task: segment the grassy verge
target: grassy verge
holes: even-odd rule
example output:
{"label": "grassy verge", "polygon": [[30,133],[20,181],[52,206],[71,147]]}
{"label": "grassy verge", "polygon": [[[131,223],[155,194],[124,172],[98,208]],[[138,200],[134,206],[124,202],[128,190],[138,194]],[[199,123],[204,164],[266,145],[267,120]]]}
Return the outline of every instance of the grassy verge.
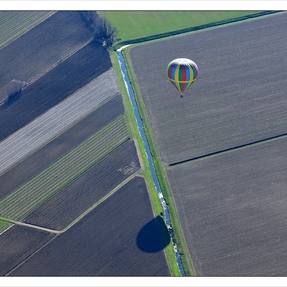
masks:
{"label": "grassy verge", "polygon": [[30,213],[41,204],[50,198],[59,190],[72,182],[121,144],[129,138],[128,130],[123,116],[120,116],[68,153],[63,156],[58,160],[36,176],[0,201],[0,214],[2,217],[17,220],[22,220]]}
{"label": "grassy verge", "polygon": [[45,20],[56,12],[52,11],[0,11],[0,47],[2,48],[10,43],[15,40],[22,35]]}
{"label": "grassy verge", "polygon": [[176,31],[190,27],[193,27],[203,25],[220,21],[232,19],[257,13],[254,11],[103,11],[102,14],[117,30],[117,35],[120,41],[132,40],[132,39],[144,37],[148,37],[152,35]]}
{"label": "grassy verge", "polygon": [[149,119],[148,121],[145,105],[142,98],[139,86],[138,86],[134,71],[133,70],[132,63],[129,57],[129,53],[130,47],[129,49],[124,50],[124,54],[128,68],[129,77],[131,80],[136,94],[137,100],[141,115],[143,119],[145,132],[146,133],[154,160],[154,162],[157,174],[161,187],[163,193],[170,210],[171,219],[177,241],[177,243],[179,250],[182,255],[183,264],[188,275],[195,275],[195,271],[193,267],[192,261],[182,229],[172,193],[169,185],[165,168],[160,158],[159,153],[157,149],[155,144],[153,132],[150,126]]}
{"label": "grassy verge", "polygon": [[[145,132],[147,136],[151,149],[154,158],[154,162],[161,187],[170,210],[171,219],[180,253],[183,255],[182,258],[185,269],[188,275],[195,275],[195,272],[190,254],[184,237],[174,199],[170,189],[165,167],[160,159],[159,153],[154,143],[154,136],[148,119],[146,115],[146,110],[136,78],[133,70],[132,63],[129,57],[129,53],[130,47],[124,50],[124,54],[128,68],[129,77],[132,82],[135,91],[140,112],[143,119]],[[146,157],[144,147],[139,135],[132,109],[123,81],[120,81],[121,90],[124,96],[125,107],[127,112],[128,121],[130,124],[131,132],[139,143],[139,147],[144,165],[144,174],[146,178],[150,192],[151,200],[156,214],[160,214],[162,209],[155,190],[149,168],[149,164]],[[238,10],[239,14],[229,14],[229,17],[223,17],[221,13],[215,12],[219,18],[215,20],[212,18],[205,18],[199,27],[193,23],[195,27],[190,27],[187,29],[202,29],[206,26],[216,26],[245,19],[252,18],[271,13],[270,11],[256,13],[253,11],[243,12]],[[170,245],[166,250],[166,254],[172,275],[179,275],[173,250]],[[164,33],[160,35],[155,35],[158,31],[151,28],[150,34],[146,37],[149,41],[151,37],[158,38],[165,37],[169,33]],[[122,79],[121,73],[115,52],[112,55],[114,65],[120,79]],[[137,39],[141,37],[140,41],[135,40],[135,42],[145,41],[145,35],[139,34],[136,32]],[[116,25],[113,19],[109,18],[105,12],[105,16],[110,20],[113,25]],[[183,30],[171,32],[175,34],[183,32]],[[128,26],[136,29],[130,22]],[[133,37],[127,34],[123,37]],[[125,29],[120,26],[120,31]],[[204,11],[205,16],[209,14]],[[108,15],[113,18],[113,14]],[[172,26],[174,30],[177,27]],[[117,43],[115,47],[121,44]],[[142,15],[134,15],[137,17]],[[126,42],[133,42],[129,40]]]}
{"label": "grassy verge", "polygon": [[[126,113],[127,120],[129,124],[129,129],[131,134],[135,139],[138,145],[139,150],[143,165],[143,174],[145,178],[148,188],[152,206],[153,210],[155,216],[162,215],[162,207],[156,190],[153,181],[151,172],[149,167],[149,163],[145,152],[145,148],[138,130],[136,120],[133,113],[133,109],[132,105],[129,100],[128,96],[123,80],[116,53],[112,51],[111,56],[113,65],[117,73],[119,79],[119,83],[123,98]],[[181,275],[178,268],[175,255],[174,253],[172,244],[171,243],[165,248],[165,253],[167,258],[167,262],[172,276],[179,276]]]}
{"label": "grassy verge", "polygon": [[0,220],[0,235],[7,229],[11,226],[12,226],[12,224],[2,220]]}

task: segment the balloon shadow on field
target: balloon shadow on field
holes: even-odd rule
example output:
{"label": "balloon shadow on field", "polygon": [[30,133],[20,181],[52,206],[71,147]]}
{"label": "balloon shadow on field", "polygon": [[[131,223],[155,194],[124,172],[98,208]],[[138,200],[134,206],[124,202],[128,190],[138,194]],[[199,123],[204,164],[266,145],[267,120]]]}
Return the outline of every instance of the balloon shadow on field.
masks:
{"label": "balloon shadow on field", "polygon": [[146,224],[142,228],[138,233],[136,241],[138,248],[145,252],[149,253],[153,253],[158,252],[164,249],[170,242],[170,238],[169,233],[165,224],[162,218],[163,217],[157,216]]}

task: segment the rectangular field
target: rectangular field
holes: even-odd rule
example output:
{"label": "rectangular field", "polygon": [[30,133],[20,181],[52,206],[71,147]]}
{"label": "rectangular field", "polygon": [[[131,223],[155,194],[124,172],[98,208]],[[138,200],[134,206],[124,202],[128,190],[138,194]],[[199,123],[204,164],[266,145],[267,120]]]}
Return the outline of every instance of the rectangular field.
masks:
{"label": "rectangular field", "polygon": [[145,183],[142,178],[136,177],[110,197],[95,209],[82,220],[66,232],[60,235],[33,256],[11,274],[13,276],[88,276],[96,275],[99,276],[144,276],[169,275],[168,269],[163,251],[152,253],[144,252],[137,246],[136,241],[137,235],[144,225],[153,219],[153,215]]}
{"label": "rectangular field", "polygon": [[0,220],[0,237],[2,233],[3,234],[6,230],[12,226],[12,224],[2,220]]}
{"label": "rectangular field", "polygon": [[227,152],[182,164],[168,169],[169,177],[193,260],[197,271],[201,276],[287,276],[287,255],[287,231],[286,227],[287,221],[287,195],[286,191],[287,181],[287,137],[278,139]]}
{"label": "rectangular field", "polygon": [[235,18],[255,13],[255,11],[103,11],[102,13],[113,26],[117,28],[118,36],[121,40],[128,40],[163,33],[206,24]]}
{"label": "rectangular field", "polygon": [[69,224],[89,208],[109,193],[123,181],[137,171],[140,167],[135,146],[133,141],[128,141],[117,148],[100,162],[91,168],[71,184],[59,191],[53,197],[42,204],[25,219],[24,222],[35,225],[43,226],[51,229],[62,230]]}
{"label": "rectangular field", "polygon": [[6,274],[14,268],[20,263],[28,257],[54,237],[54,235],[44,232],[20,226],[13,226],[8,230],[4,233],[0,235],[0,254],[1,252],[0,261],[0,275],[2,276]]}
{"label": "rectangular field", "polygon": [[8,46],[0,50],[0,60],[1,64],[0,79],[0,87],[8,83],[14,79],[30,83],[44,74],[68,56],[83,47],[92,38],[92,34],[83,21],[79,12],[69,11],[64,11],[56,13],[43,22],[24,34]]}
{"label": "rectangular field", "polygon": [[0,216],[4,218],[20,221],[27,217],[33,210],[57,193],[61,189],[70,184],[81,175],[111,152],[122,143],[126,141],[129,137],[127,125],[123,116],[120,116],[112,122],[108,124],[68,153],[58,159],[47,168],[40,173],[38,173],[28,181],[0,201]]}
{"label": "rectangular field", "polygon": [[[280,135],[286,133],[287,113],[286,91],[287,63],[286,36],[287,13],[280,13],[276,15],[256,18],[257,20],[247,21],[223,27],[171,38],[138,46],[131,50],[131,57],[135,75],[140,87],[141,92],[160,151],[163,160],[169,164],[180,162],[249,143]],[[184,98],[180,98],[178,92],[167,80],[166,69],[168,63],[173,59],[180,57],[192,58],[199,66],[199,74],[198,79]]]}
{"label": "rectangular field", "polygon": [[[181,36],[142,45],[131,50],[131,58],[135,73],[162,159],[167,163],[168,177],[197,274],[205,276],[259,276],[286,275],[287,256],[286,234],[287,212],[287,199],[285,192],[287,183],[286,164],[287,103],[285,93],[287,86],[287,52],[285,48],[287,13],[279,13],[275,15]],[[166,79],[166,66],[173,58],[184,57],[193,59],[199,66],[199,76],[186,97],[180,98],[176,90]]]}
{"label": "rectangular field", "polygon": [[65,154],[69,152],[102,128],[117,117],[123,114],[124,110],[120,94],[114,98],[68,130],[47,144],[39,150],[34,152],[15,166],[2,175],[0,177],[0,199],[4,199],[3,198],[33,177],[34,175],[39,173],[46,169],[49,165]]}
{"label": "rectangular field", "polygon": [[80,88],[84,86],[96,77],[100,75],[112,67],[108,51],[103,47],[94,43],[91,43],[66,60],[33,84],[25,89],[24,90],[20,98],[11,104],[0,107],[0,141],[4,139],[33,120],[40,115],[59,103]]}
{"label": "rectangular field", "polygon": [[83,118],[94,111],[118,93],[118,88],[115,75],[113,69],[109,69],[109,70],[100,75],[83,87],[79,89],[57,105],[50,109],[45,113],[41,115],[31,122],[0,143],[0,175],[10,168],[15,165],[30,154],[34,152],[56,137],[64,132]]}
{"label": "rectangular field", "polygon": [[28,31],[42,22],[55,13],[54,11],[0,11],[0,48],[2,48],[10,43]]}

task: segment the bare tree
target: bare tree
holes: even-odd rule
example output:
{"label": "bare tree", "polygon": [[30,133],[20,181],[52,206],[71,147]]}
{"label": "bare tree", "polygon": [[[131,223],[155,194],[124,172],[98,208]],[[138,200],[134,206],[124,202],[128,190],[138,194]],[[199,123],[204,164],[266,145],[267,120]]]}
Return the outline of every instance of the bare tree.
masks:
{"label": "bare tree", "polygon": [[90,30],[93,34],[93,40],[103,46],[108,47],[112,46],[116,38],[116,32],[115,30],[106,19],[100,16],[97,12],[93,11],[82,11],[84,12],[80,12],[83,20],[86,25]]}

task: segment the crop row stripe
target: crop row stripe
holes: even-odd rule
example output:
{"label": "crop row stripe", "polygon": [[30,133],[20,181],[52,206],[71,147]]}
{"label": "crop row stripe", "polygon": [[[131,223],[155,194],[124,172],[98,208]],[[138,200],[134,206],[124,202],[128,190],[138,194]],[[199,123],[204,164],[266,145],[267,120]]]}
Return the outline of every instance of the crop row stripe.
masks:
{"label": "crop row stripe", "polygon": [[[77,160],[77,158],[75,158],[81,149],[88,151],[87,150],[87,149],[91,143],[92,142],[87,142],[84,146],[84,144],[80,146],[80,147],[75,150],[72,150],[72,151],[61,158],[61,161],[64,162],[67,160],[70,160],[70,158],[74,158],[74,160]],[[43,175],[47,174],[48,171],[51,172],[55,169],[57,169],[57,165],[52,165],[46,169],[45,172],[42,173],[37,177],[38,181],[42,181],[43,180],[42,175],[45,174]],[[37,182],[37,181],[33,181],[34,184],[39,182]],[[93,139],[94,140],[96,140],[95,136]],[[89,141],[88,139],[87,141]]]}
{"label": "crop row stripe", "polygon": [[127,140],[128,136],[128,130],[123,116],[122,115],[67,154],[62,157],[53,164],[9,195],[0,202],[0,215],[8,218],[12,218],[16,220],[23,220],[25,217],[46,200],[53,196],[57,191],[68,184],[113,150],[117,146]]}
{"label": "crop row stripe", "polygon": [[[40,176],[36,178],[36,185],[33,179],[30,183],[26,184],[24,190],[28,190],[32,189],[37,194],[39,186],[43,188],[48,185],[49,189],[53,188],[55,184],[59,184],[59,180],[56,179],[60,178],[62,182],[62,175],[65,179],[65,174],[73,174],[76,171],[83,166],[83,162],[89,165],[89,159],[93,159],[95,157],[90,157],[90,153],[95,153],[101,157],[102,151],[104,149],[105,137],[104,140],[98,143],[103,145],[98,152],[94,150],[92,146],[90,147],[83,145],[84,149],[78,150],[81,154],[72,154],[72,162],[70,158],[60,161],[60,165],[58,164],[52,165],[57,169],[52,170],[52,174],[44,171]],[[32,200],[34,196],[34,192],[30,192],[24,194],[22,200]],[[67,172],[66,168],[69,168],[68,173]],[[14,201],[12,196],[10,200]],[[78,164],[70,165],[74,163]],[[19,204],[22,205],[20,201]],[[23,192],[23,187],[22,190]]]}
{"label": "crop row stripe", "polygon": [[[13,215],[17,217],[18,219],[21,214],[24,215],[23,212],[23,200],[27,201],[26,202],[26,210],[30,211],[31,208],[35,207],[36,203],[42,201],[42,197],[47,198],[52,195],[51,191],[56,190],[64,186],[70,182],[74,177],[77,173],[81,173],[92,164],[95,162],[87,162],[86,167],[85,165],[83,166],[81,161],[77,165],[78,169],[75,174],[72,172],[76,172],[74,170],[70,170],[68,175],[63,175],[63,179],[61,174],[56,178],[53,176],[47,179],[48,178],[42,179],[45,181],[42,185],[43,189],[41,191],[36,187],[31,187],[33,194],[27,194],[29,195],[24,198],[18,200],[18,204],[13,204],[13,211],[10,207],[9,210],[12,211],[7,214],[11,216]],[[14,212],[19,209],[19,213],[14,214],[16,213]],[[36,191],[36,193],[40,192],[39,194],[35,194]],[[48,191],[46,192],[44,194],[44,191]]]}

